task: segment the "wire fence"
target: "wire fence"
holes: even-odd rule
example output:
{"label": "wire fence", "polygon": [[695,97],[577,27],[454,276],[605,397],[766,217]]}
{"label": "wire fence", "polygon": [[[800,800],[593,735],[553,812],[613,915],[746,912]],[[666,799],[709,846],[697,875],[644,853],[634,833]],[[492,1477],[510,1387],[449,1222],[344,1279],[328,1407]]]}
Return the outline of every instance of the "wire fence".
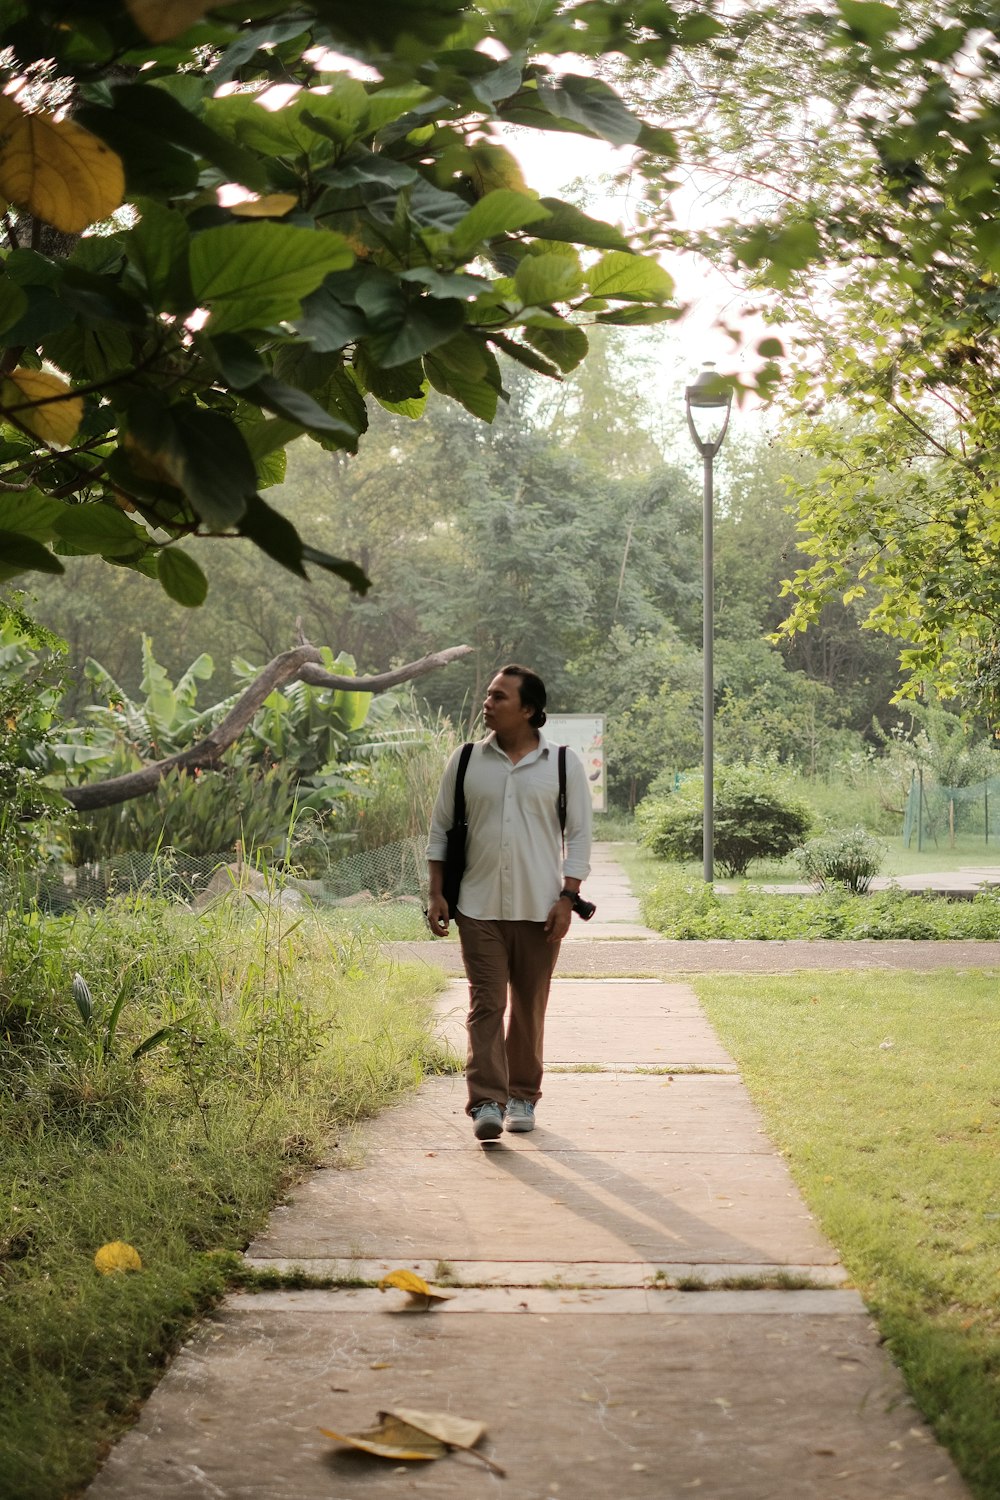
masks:
{"label": "wire fence", "polygon": [[909,849],[915,840],[918,851],[928,846],[953,847],[958,840],[982,840],[985,849],[992,840],[1000,844],[1000,777],[993,777],[968,786],[952,787],[937,785],[921,773],[913,773],[903,820],[903,844]]}
{"label": "wire fence", "polygon": [[170,849],[125,854],[77,867],[44,868],[31,878],[28,893],[44,909],[56,913],[103,905],[115,898],[143,891],[199,907],[234,890],[297,899],[320,907],[363,903],[422,899],[426,886],[425,839],[415,837],[341,857],[315,878],[306,878],[291,868],[270,865],[246,855],[240,848],[210,855],[194,856]]}

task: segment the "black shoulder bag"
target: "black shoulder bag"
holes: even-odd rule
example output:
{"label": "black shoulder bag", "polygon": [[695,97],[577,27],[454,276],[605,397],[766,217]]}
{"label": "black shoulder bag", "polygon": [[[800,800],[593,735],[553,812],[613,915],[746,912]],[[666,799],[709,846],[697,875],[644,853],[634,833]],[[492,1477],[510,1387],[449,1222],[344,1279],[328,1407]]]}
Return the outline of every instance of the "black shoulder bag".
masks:
{"label": "black shoulder bag", "polygon": [[474,747],[472,743],[466,743],[462,748],[457,773],[452,827],[447,831],[442,894],[447,906],[450,919],[457,917],[459,892],[466,865],[466,846],[467,826],[464,787],[464,781],[469,760]]}

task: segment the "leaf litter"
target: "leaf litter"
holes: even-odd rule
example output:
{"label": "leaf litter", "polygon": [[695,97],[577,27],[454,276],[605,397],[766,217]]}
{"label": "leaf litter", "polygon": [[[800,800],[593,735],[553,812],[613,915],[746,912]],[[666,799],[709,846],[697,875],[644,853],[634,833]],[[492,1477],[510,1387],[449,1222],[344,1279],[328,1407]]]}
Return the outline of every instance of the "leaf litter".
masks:
{"label": "leaf litter", "polygon": [[462,1451],[477,1459],[500,1477],[505,1477],[505,1470],[474,1448],[486,1433],[484,1424],[447,1413],[429,1413],[407,1408],[394,1408],[377,1413],[377,1426],[354,1434],[343,1434],[320,1427],[324,1436],[374,1456],[400,1461],[427,1461],[437,1459],[452,1451]]}

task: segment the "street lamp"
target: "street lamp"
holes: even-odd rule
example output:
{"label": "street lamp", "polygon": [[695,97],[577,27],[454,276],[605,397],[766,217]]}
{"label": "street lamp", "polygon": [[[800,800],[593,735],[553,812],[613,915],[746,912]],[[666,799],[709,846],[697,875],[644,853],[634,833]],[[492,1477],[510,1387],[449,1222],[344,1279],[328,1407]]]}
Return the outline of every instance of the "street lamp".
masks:
{"label": "street lamp", "polygon": [[716,372],[713,364],[706,363],[694,383],[685,388],[685,404],[688,426],[695,446],[703,459],[703,739],[704,743],[703,880],[710,885],[714,880],[714,564],[713,533],[713,460],[722,447],[729,421],[732,398],[732,389]]}

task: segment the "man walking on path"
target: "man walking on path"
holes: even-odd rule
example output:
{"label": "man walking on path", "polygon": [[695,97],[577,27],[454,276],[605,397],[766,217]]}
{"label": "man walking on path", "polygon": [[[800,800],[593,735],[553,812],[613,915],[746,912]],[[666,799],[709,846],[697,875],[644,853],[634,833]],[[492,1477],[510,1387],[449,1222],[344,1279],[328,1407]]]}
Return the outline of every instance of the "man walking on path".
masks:
{"label": "man walking on path", "polygon": [[[565,848],[560,824],[558,755],[543,735],[546,695],[542,680],[525,666],[504,666],[490,682],[484,705],[485,738],[474,745],[464,780],[467,828],[466,865],[459,893],[457,924],[470,995],[466,1076],[469,1112],[478,1141],[497,1140],[503,1131],[526,1132],[534,1128],[534,1108],[542,1089],[544,1020],[550,985],[561,941],[568,930],[581,883],[589,872],[592,815],[590,794],[583,763],[567,750]],[[446,768],[435,805],[427,849],[429,869],[428,923],[436,936],[447,935],[450,911],[442,893],[447,830],[452,826],[460,751],[455,751]],[[503,1024],[509,1001],[510,1015],[505,1037]]]}

